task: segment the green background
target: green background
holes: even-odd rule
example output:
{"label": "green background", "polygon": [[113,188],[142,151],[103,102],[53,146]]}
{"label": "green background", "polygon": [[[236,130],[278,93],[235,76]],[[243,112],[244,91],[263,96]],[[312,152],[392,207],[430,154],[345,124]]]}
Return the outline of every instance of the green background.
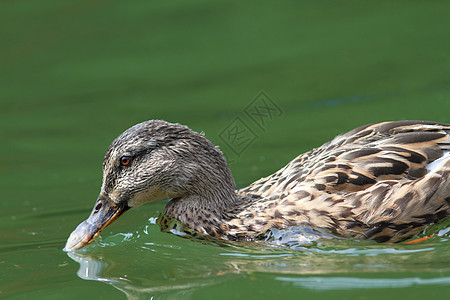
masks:
{"label": "green background", "polygon": [[[154,203],[129,212],[102,233],[105,243],[91,246],[83,252],[90,260],[89,271],[107,278],[116,289],[103,282],[83,280],[76,274],[80,265],[61,251],[68,235],[89,213],[99,191],[102,158],[110,142],[125,129],[141,121],[159,119],[185,124],[197,131],[203,131],[226,155],[238,186],[244,186],[279,169],[298,154],[318,146],[339,134],[364,124],[389,120],[416,119],[450,122],[450,38],[450,1],[294,1],[263,2],[251,1],[5,1],[0,3],[0,298],[21,298],[31,295],[46,299],[124,296],[167,298],[219,299],[277,297],[329,298],[334,297],[361,299],[405,296],[446,298],[450,292],[450,246],[444,237],[414,247],[377,245],[348,241],[310,249],[269,249],[255,246],[223,247],[195,242],[159,232],[157,226],[147,219],[158,215],[165,203]],[[236,117],[241,117],[259,137],[239,155],[235,155],[219,136]],[[243,111],[261,91],[265,91],[284,112],[268,121],[263,129],[256,127]],[[124,240],[119,233],[133,235]]]}

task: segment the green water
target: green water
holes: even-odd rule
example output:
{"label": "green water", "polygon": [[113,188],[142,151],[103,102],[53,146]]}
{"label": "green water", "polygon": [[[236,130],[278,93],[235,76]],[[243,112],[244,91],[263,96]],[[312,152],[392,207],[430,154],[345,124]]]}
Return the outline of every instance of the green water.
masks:
{"label": "green water", "polygon": [[[163,119],[188,125],[195,130],[201,131],[225,152],[238,186],[244,186],[279,169],[295,156],[327,141],[336,135],[366,123],[402,119],[421,119],[450,122],[450,59],[449,19],[450,1],[283,1],[275,3],[220,1],[14,1],[0,1],[0,298],[15,299],[29,298],[60,299],[98,298],[211,299],[311,298],[374,299],[424,298],[447,299],[450,293],[450,242],[445,235],[414,245],[383,245],[359,241],[329,240],[308,247],[280,248],[256,244],[216,245],[185,239],[161,231],[149,218],[158,216],[165,203],[153,203],[128,212],[101,234],[101,240],[70,256],[62,250],[68,235],[89,214],[99,191],[103,155],[112,139],[131,125],[149,119]],[[221,134],[237,116],[251,128],[255,138],[239,155],[227,146]],[[260,128],[245,111],[261,90],[283,111],[271,116]]]}

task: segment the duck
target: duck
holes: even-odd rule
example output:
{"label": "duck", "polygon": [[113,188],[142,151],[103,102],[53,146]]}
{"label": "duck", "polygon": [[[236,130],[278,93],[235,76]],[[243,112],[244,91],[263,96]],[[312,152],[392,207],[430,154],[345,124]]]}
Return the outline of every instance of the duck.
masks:
{"label": "duck", "polygon": [[436,223],[450,214],[450,124],[427,121],[408,120],[383,122],[361,126],[337,137],[319,147],[298,156],[280,170],[236,191],[235,182],[223,153],[201,133],[197,133],[186,126],[161,120],[149,120],[131,127],[118,136],[110,145],[103,159],[103,178],[100,192],[89,217],[77,226],[70,235],[65,246],[64,251],[77,250],[91,243],[101,231],[128,210],[152,202],[170,199],[163,210],[160,226],[170,226],[170,220],[175,220],[193,232],[216,239],[233,241],[244,239],[250,240],[274,228],[281,229],[304,225],[325,230],[340,237],[393,243],[407,240],[431,224]]}

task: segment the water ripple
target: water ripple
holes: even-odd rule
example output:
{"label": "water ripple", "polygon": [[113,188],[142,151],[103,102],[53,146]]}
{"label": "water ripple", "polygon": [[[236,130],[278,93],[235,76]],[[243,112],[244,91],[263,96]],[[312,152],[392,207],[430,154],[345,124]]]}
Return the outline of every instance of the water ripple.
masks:
{"label": "water ripple", "polygon": [[275,280],[289,282],[297,286],[310,289],[319,290],[333,290],[356,289],[390,288],[401,288],[410,287],[416,285],[450,285],[450,277],[424,278],[417,277],[403,278],[365,278],[343,277],[280,277],[275,277]]}

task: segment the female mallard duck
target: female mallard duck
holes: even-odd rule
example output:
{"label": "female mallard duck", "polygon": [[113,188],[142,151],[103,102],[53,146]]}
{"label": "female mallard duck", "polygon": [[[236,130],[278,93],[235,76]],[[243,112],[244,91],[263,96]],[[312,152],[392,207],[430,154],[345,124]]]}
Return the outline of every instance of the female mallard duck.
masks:
{"label": "female mallard duck", "polygon": [[407,121],[387,122],[363,126],[337,137],[330,142],[299,156],[273,175],[259,180],[247,187],[236,191],[234,180],[221,151],[202,135],[191,130],[185,126],[158,120],[151,120],[131,127],[114,140],[106,153],[103,163],[103,181],[100,194],[89,218],[80,224],[70,236],[65,247],[67,251],[76,250],[90,243],[107,226],[130,208],[136,207],[148,202],[171,199],[165,207],[164,214],[177,220],[199,233],[230,240],[253,237],[270,229],[302,225],[323,228],[341,236],[375,240],[379,242],[397,242],[405,240],[428,225],[450,215],[450,124],[421,121]]}

